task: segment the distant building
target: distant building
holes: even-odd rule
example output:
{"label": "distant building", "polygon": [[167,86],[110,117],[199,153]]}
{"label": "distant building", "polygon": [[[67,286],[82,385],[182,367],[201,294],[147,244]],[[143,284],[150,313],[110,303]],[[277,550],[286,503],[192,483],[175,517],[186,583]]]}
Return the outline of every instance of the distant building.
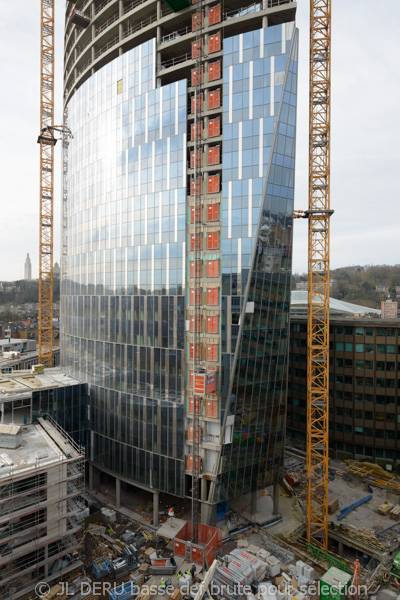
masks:
{"label": "distant building", "polygon": [[387,294],[389,294],[389,288],[386,286],[376,286],[376,291],[379,292]]}
{"label": "distant building", "polygon": [[54,277],[59,278],[60,276],[60,267],[58,263],[56,262],[53,267],[53,275]]}
{"label": "distant building", "polygon": [[397,319],[398,313],[398,302],[387,299],[386,301],[382,301],[381,304],[381,315],[382,319]]}
{"label": "distant building", "polygon": [[400,297],[400,286],[396,286],[395,289],[396,297]]}
{"label": "distant building", "polygon": [[32,276],[32,267],[30,258],[28,253],[25,261],[24,270],[24,279],[27,280],[31,280]]}

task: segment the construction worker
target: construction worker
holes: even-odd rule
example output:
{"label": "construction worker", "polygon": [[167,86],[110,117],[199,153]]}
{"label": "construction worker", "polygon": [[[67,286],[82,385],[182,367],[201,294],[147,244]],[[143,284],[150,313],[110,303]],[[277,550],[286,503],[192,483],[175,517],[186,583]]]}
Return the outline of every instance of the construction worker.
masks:
{"label": "construction worker", "polygon": [[164,595],[165,595],[166,587],[166,583],[164,578],[161,578],[160,584],[161,590],[161,594]]}
{"label": "construction worker", "polygon": [[185,574],[190,575],[191,575],[191,570],[188,568],[185,572]]}
{"label": "construction worker", "polygon": [[181,571],[178,571],[177,575],[178,581],[183,575]]}
{"label": "construction worker", "polygon": [[192,564],[192,566],[190,570],[191,575],[193,580],[194,580],[195,576],[196,569],[196,565],[194,564]]}

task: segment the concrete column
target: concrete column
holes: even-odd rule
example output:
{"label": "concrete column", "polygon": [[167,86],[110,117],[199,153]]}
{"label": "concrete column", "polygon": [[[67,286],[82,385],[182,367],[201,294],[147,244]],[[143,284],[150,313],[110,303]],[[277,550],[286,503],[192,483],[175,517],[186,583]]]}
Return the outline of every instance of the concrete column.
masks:
{"label": "concrete column", "polygon": [[119,25],[119,41],[121,42],[123,38],[123,26],[121,22]]}
{"label": "concrete column", "polygon": [[96,28],[94,24],[91,26],[92,34],[92,42],[95,39],[96,35]]}
{"label": "concrete column", "polygon": [[156,38],[157,44],[160,44],[161,42],[162,33],[161,28],[160,26],[157,26],[156,33]]}
{"label": "concrete column", "polygon": [[203,479],[201,479],[201,500],[207,500],[207,480]]}
{"label": "concrete column", "polygon": [[203,502],[201,504],[201,522],[202,524],[215,526],[216,520],[216,505],[213,505]]}
{"label": "concrete column", "polygon": [[92,464],[90,462],[89,465],[89,491],[93,491],[94,487],[94,483],[93,470],[94,468]]}
{"label": "concrete column", "polygon": [[262,28],[267,28],[268,26],[268,18],[267,16],[263,16],[262,19]]}
{"label": "concrete column", "polygon": [[273,515],[275,515],[279,514],[279,483],[275,483],[273,487]]}
{"label": "concrete column", "polygon": [[119,0],[119,15],[120,19],[122,17],[124,13],[123,6],[123,0]]}
{"label": "concrete column", "polygon": [[154,526],[158,526],[159,522],[159,492],[158,490],[153,492],[153,524]]}
{"label": "concrete column", "polygon": [[115,479],[116,485],[116,500],[115,502],[116,508],[120,508],[121,504],[121,480],[118,478]]}
{"label": "concrete column", "polygon": [[257,510],[257,491],[255,491],[251,493],[251,503],[250,514],[253,519],[255,518]]}
{"label": "concrete column", "polygon": [[162,17],[162,4],[161,0],[157,0],[157,20],[160,20]]}
{"label": "concrete column", "polygon": [[338,552],[339,556],[343,556],[343,542],[339,541],[338,544]]}

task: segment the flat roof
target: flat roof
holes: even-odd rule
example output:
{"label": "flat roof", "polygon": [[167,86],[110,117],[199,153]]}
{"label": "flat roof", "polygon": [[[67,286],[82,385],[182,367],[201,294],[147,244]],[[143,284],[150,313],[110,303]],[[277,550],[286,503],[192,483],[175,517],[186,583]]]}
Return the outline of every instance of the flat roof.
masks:
{"label": "flat roof", "polygon": [[4,478],[25,475],[23,473],[30,474],[30,470],[53,465],[68,458],[78,458],[80,455],[79,449],[74,447],[62,433],[48,420],[39,419],[39,423],[18,427],[19,431],[16,435],[20,444],[17,448],[10,448],[0,447],[0,481]]}
{"label": "flat roof", "polygon": [[40,389],[47,389],[63,387],[85,383],[73,377],[59,367],[49,369],[45,369],[44,374],[37,374],[33,373],[29,370],[14,371],[7,374],[3,373],[0,382],[0,402],[13,396],[24,394],[29,394],[33,391]]}

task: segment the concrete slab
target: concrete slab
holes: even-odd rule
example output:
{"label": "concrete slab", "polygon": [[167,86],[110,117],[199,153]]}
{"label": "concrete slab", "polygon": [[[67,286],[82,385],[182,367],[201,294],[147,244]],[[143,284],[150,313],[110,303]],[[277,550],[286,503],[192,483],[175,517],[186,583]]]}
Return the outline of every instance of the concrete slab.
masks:
{"label": "concrete slab", "polygon": [[174,539],[181,529],[183,528],[187,521],[185,520],[174,517],[169,519],[164,523],[157,529],[157,534],[165,538],[170,539]]}

